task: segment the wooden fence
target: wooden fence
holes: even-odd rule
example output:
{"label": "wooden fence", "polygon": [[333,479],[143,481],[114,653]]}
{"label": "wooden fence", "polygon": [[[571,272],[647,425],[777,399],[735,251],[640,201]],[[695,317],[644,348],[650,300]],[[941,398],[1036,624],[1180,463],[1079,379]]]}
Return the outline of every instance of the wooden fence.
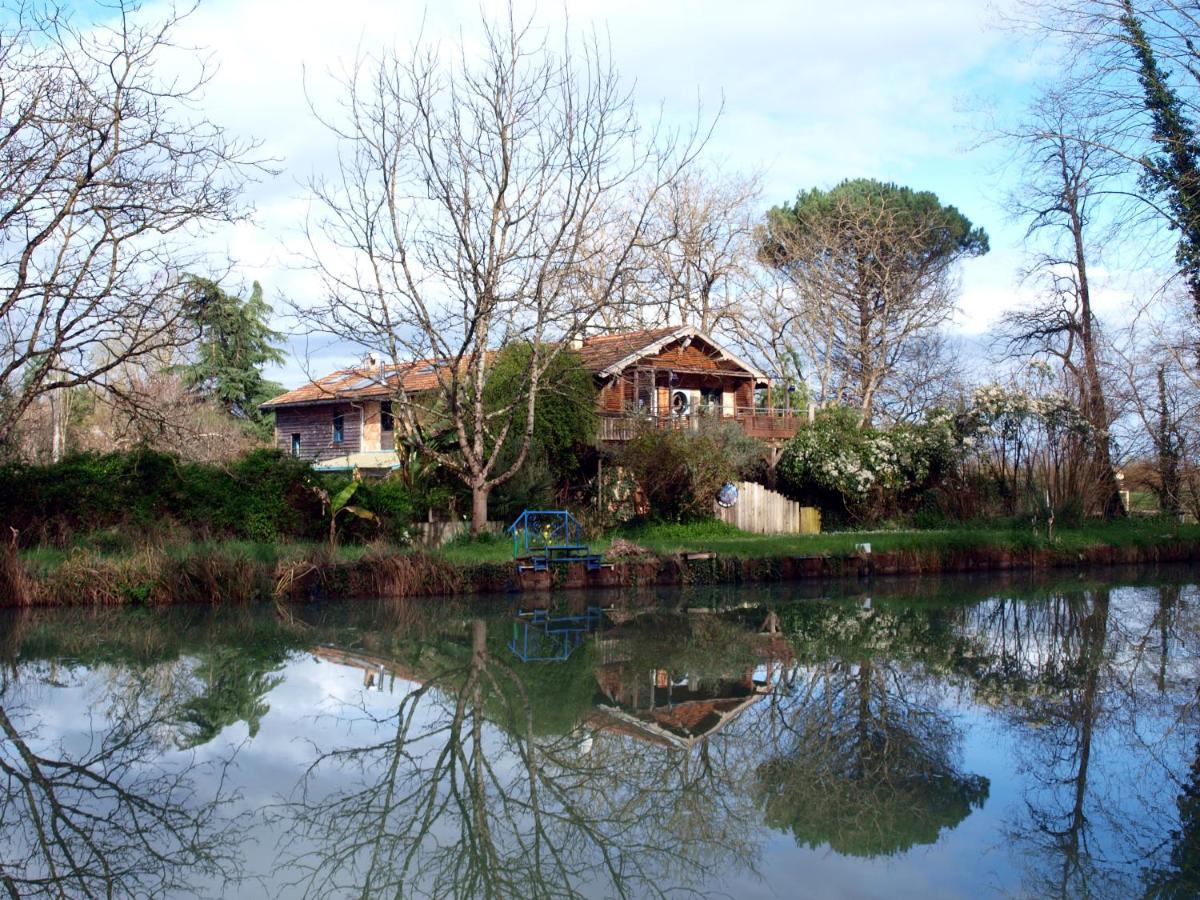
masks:
{"label": "wooden fence", "polygon": [[755,483],[740,482],[736,485],[738,489],[738,501],[732,508],[725,508],[714,503],[715,514],[717,518],[745,531],[763,534],[807,534],[820,532],[820,511],[811,507],[804,507],[780,494]]}
{"label": "wooden fence", "polygon": [[[412,541],[416,546],[426,549],[436,549],[448,543],[460,535],[468,533],[470,529],[470,522],[458,520],[447,521],[425,522],[415,523],[412,536]],[[496,534],[503,534],[507,523],[502,521],[488,521],[484,529],[487,533]]]}

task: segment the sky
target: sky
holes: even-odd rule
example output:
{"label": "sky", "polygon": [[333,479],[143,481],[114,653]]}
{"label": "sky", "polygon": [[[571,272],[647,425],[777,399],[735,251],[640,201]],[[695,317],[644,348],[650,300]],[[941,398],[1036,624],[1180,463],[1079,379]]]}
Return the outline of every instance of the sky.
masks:
{"label": "sky", "polygon": [[[985,0],[739,0],[654,0],[569,0],[536,8],[537,19],[556,26],[566,13],[574,30],[594,29],[610,41],[617,67],[633,87],[642,116],[682,123],[724,107],[703,159],[727,172],[761,172],[764,209],[810,187],[830,187],[846,177],[870,177],[933,191],[990,233],[992,252],[964,264],[958,332],[973,339],[1033,289],[1020,283],[1022,227],[1005,214],[1003,199],[1014,178],[1005,146],[979,143],[989,112],[1005,117],[1017,112],[1049,70],[1032,47],[1001,22],[1003,11]],[[300,230],[308,205],[306,181],[335,170],[334,140],[311,113],[305,91],[320,108],[329,108],[338,98],[332,75],[357,54],[391,44],[405,49],[418,38],[452,48],[461,39],[471,45],[481,10],[476,0],[344,0],[336,4],[304,0],[204,0],[180,31],[181,42],[208,48],[218,71],[202,98],[205,113],[237,135],[259,139],[281,171],[253,186],[254,218],[215,237],[218,250],[235,262],[233,282],[261,281],[278,310],[317,297],[321,284],[299,266]],[[323,370],[352,361],[345,346],[327,348],[296,338],[288,345],[295,357],[271,375],[291,387],[304,379],[299,356],[311,352],[310,367]],[[1100,312],[1120,307],[1124,299],[1117,292],[1099,297]]]}

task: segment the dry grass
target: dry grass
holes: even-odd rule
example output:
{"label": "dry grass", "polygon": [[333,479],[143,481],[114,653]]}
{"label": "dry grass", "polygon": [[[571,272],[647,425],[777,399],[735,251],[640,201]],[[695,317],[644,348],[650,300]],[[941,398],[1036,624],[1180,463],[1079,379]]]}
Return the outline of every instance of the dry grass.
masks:
{"label": "dry grass", "polygon": [[37,589],[35,581],[31,578],[19,553],[17,546],[17,530],[11,529],[11,538],[0,550],[0,606],[29,606],[35,602]]}
{"label": "dry grass", "polygon": [[408,597],[460,593],[466,587],[462,572],[451,563],[441,557],[420,553],[391,554],[371,553],[350,568],[348,586],[352,596],[389,597]]}

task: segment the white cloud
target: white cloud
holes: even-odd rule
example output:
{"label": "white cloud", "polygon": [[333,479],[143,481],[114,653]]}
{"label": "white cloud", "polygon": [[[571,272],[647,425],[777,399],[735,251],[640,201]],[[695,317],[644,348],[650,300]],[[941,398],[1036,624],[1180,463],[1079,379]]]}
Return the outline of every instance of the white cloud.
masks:
{"label": "white cloud", "polygon": [[[595,29],[610,40],[621,73],[635,82],[641,114],[679,124],[694,118],[698,100],[709,115],[723,99],[725,112],[707,154],[729,170],[762,170],[767,203],[789,199],[798,189],[862,175],[896,180],[935,192],[989,229],[996,249],[990,259],[969,263],[964,274],[963,327],[978,332],[1013,294],[1014,236],[1000,218],[991,151],[964,152],[962,98],[980,90],[1020,92],[1036,70],[995,25],[985,4],[958,0],[867,0],[838,4],[760,0],[741,3],[625,0],[579,0],[566,6],[572,30]],[[330,74],[348,66],[357,53],[390,44],[404,48],[420,36],[448,49],[478,29],[478,4],[472,0],[452,0],[428,5],[361,0],[338,3],[216,0],[203,5],[184,25],[184,41],[209,48],[220,69],[205,93],[205,112],[237,133],[262,139],[264,152],[282,160],[282,173],[254,186],[255,222],[221,234],[217,247],[237,261],[240,278],[262,280],[270,295],[305,302],[321,290],[312,275],[294,268],[310,176],[334,170],[334,141],[311,114],[304,88],[325,109],[336,104],[338,93]],[[557,29],[563,10],[542,7],[537,20]],[[291,365],[281,377],[293,382],[298,369]]]}

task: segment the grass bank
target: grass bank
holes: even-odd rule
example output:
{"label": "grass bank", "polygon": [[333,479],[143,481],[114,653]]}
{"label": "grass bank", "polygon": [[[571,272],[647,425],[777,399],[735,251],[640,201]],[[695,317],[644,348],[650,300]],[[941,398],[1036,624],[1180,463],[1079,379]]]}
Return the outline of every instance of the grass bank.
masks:
{"label": "grass bank", "polygon": [[[744,533],[722,523],[646,526],[622,530],[590,543],[595,550],[610,554],[614,568],[589,574],[579,565],[549,573],[517,573],[507,540],[458,541],[430,553],[385,544],[347,545],[333,549],[318,543],[195,542],[106,551],[84,546],[69,550],[45,548],[0,551],[0,606],[90,605],[162,605],[197,602],[241,604],[268,601],[300,601],[331,597],[406,597],[505,592],[569,587],[789,581],[802,578],[1062,568],[1066,567],[1200,561],[1200,526],[1146,519],[1094,524],[1058,531],[1050,538],[1029,528],[964,527],[952,530],[851,532],[806,536],[763,536]],[[869,557],[858,552],[864,542],[872,546]]]}
{"label": "grass bank", "polygon": [[976,550],[997,550],[1017,552],[1050,550],[1070,554],[1100,547],[1149,547],[1170,545],[1180,541],[1200,545],[1200,525],[1191,525],[1159,519],[1130,519],[1111,522],[1093,522],[1074,528],[1057,530],[1048,538],[1044,528],[967,525],[943,530],[902,530],[841,532],[813,535],[754,535],[717,521],[682,525],[649,525],[620,531],[617,535],[658,555],[706,552],[743,558],[823,556],[856,556],[858,544],[869,543],[873,554],[922,553],[945,555]]}

